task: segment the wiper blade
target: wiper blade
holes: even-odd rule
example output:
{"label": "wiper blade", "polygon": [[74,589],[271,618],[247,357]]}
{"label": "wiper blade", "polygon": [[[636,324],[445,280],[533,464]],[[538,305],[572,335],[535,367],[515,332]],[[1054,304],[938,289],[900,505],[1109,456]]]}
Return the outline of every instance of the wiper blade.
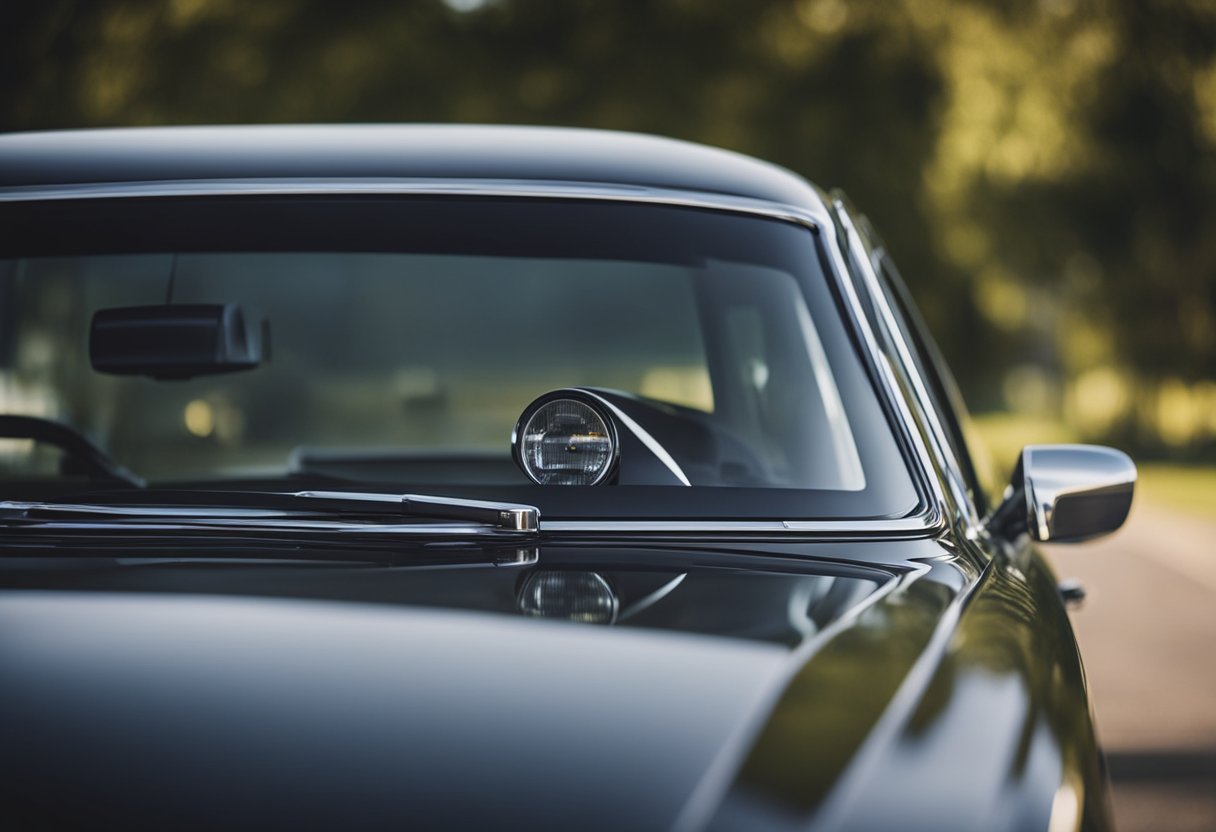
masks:
{"label": "wiper blade", "polygon": [[466,521],[505,532],[534,533],[539,529],[539,509],[521,504],[472,500],[426,495],[347,492],[340,491],[268,492],[184,491],[165,491],[109,492],[87,502],[0,502],[0,522],[83,519],[143,523],[173,520],[191,522],[225,521],[239,525],[291,520],[300,516],[323,521],[338,521],[405,516],[420,520],[447,520]]}

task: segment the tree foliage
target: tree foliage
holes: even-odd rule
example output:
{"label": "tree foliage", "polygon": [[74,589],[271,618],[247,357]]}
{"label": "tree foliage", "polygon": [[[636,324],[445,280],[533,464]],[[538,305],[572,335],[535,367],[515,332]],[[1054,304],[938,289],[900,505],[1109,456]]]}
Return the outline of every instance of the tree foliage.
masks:
{"label": "tree foliage", "polygon": [[[487,122],[579,125],[653,132],[728,147],[776,161],[826,186],[843,186],[881,229],[974,405],[1045,410],[1079,421],[1084,432],[1144,445],[1212,443],[1216,430],[1216,332],[1216,3],[1199,0],[1046,0],[1017,4],[986,0],[616,0],[375,0],[350,5],[321,0],[105,0],[45,0],[6,5],[0,13],[0,130],[141,124],[295,122]],[[1191,408],[1190,421],[1170,433],[1163,396]]]}

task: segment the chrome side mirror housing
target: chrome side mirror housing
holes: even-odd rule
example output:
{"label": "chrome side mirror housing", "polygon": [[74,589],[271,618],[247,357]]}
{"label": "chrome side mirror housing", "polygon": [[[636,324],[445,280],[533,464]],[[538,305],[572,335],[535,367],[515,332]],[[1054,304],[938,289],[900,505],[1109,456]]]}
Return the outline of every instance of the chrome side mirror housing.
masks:
{"label": "chrome side mirror housing", "polygon": [[1085,445],[1033,445],[1024,448],[1003,502],[992,515],[989,525],[1011,538],[1026,530],[1036,541],[1058,543],[1079,542],[1111,533],[1121,527],[1130,511],[1137,474],[1134,462],[1123,452],[1105,447]]}

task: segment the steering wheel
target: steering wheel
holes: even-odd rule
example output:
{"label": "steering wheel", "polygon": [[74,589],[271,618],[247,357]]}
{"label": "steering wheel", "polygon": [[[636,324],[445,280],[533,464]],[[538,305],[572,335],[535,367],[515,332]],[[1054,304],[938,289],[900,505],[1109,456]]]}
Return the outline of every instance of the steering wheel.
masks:
{"label": "steering wheel", "polygon": [[132,487],[143,488],[146,484],[144,480],[116,462],[81,433],[62,423],[38,417],[18,415],[0,415],[0,438],[19,439],[29,439],[50,444],[62,450],[72,462],[76,463],[80,470],[91,478],[119,482]]}

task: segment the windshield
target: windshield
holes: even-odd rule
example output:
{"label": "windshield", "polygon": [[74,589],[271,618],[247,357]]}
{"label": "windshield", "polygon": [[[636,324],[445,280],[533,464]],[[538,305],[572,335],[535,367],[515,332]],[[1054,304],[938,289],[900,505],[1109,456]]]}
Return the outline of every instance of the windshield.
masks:
{"label": "windshield", "polygon": [[[335,198],[219,198],[12,203],[3,207],[5,237],[0,266],[0,413],[35,415],[68,424],[152,485],[291,489],[306,481],[528,502],[559,516],[859,517],[904,515],[917,505],[908,471],[833,299],[813,232],[791,223],[712,211],[630,203],[503,199]],[[611,484],[597,487],[533,486],[511,459],[511,430],[531,400],[569,386],[622,391],[658,419],[683,419],[688,436],[705,436],[706,449],[679,452],[692,487]],[[89,362],[89,323],[99,310],[168,304],[236,304],[250,321],[265,321],[268,354],[253,369],[176,380],[98,373]],[[22,498],[22,488],[80,493],[81,475],[61,447],[29,438],[0,439],[4,498]]]}

